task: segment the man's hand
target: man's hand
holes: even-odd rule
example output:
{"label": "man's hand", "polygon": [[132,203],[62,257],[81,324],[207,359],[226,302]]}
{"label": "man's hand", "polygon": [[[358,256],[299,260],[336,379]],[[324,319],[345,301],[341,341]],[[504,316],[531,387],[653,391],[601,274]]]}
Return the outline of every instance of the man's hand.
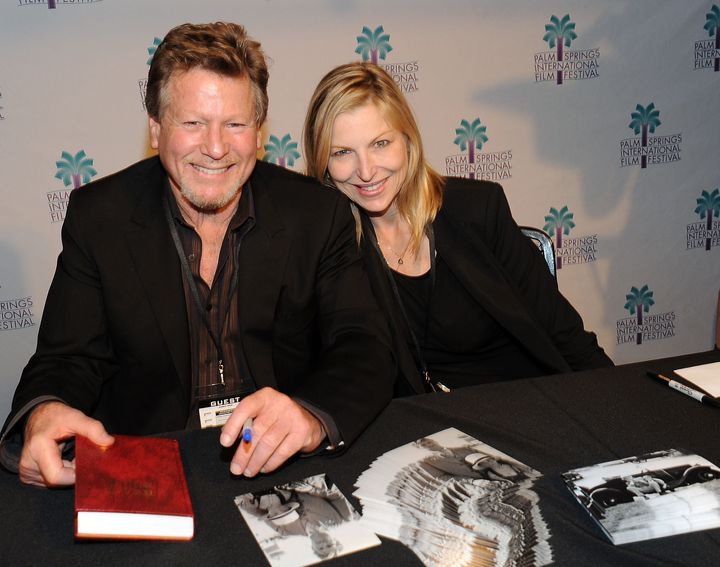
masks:
{"label": "man's hand", "polygon": [[311,452],[319,446],[326,434],[319,420],[308,411],[287,396],[271,388],[266,387],[242,399],[222,429],[220,440],[222,446],[231,447],[242,433],[242,428],[247,418],[253,418],[252,441],[248,443],[241,441],[232,459],[230,469],[231,473],[251,477],[260,472],[266,473],[274,470],[297,452]]}
{"label": "man's hand", "polygon": [[63,460],[61,456],[65,441],[77,435],[85,436],[98,445],[107,446],[114,442],[114,438],[107,433],[100,422],[87,416],[78,410],[72,408],[61,402],[52,401],[39,404],[30,414],[27,420],[24,432],[24,441],[18,469],[20,482],[45,487],[54,487],[72,485],[75,481],[74,462]]}

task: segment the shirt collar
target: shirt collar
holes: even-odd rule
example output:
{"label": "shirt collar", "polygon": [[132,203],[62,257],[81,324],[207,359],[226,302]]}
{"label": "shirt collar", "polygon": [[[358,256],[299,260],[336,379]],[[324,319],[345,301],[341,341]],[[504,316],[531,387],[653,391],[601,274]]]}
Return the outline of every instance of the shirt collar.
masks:
{"label": "shirt collar", "polygon": [[[249,220],[254,222],[255,218],[255,208],[251,181],[248,179],[243,187],[238,207],[230,222],[229,227],[230,231],[237,231]],[[168,177],[166,175],[165,180],[165,188],[171,198],[168,199],[172,216],[175,221],[185,227],[192,228],[184,218],[179,208],[175,195],[172,191]]]}

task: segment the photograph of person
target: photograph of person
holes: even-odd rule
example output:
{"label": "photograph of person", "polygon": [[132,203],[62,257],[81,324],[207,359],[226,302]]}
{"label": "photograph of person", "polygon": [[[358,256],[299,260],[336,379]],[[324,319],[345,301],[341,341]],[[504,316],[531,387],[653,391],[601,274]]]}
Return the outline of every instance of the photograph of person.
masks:
{"label": "photograph of person", "polygon": [[266,490],[241,495],[235,498],[235,503],[270,562],[274,565],[301,565],[313,563],[381,543],[372,533],[358,526],[359,516],[336,485],[327,479],[326,475],[320,474],[302,480],[276,486]]}

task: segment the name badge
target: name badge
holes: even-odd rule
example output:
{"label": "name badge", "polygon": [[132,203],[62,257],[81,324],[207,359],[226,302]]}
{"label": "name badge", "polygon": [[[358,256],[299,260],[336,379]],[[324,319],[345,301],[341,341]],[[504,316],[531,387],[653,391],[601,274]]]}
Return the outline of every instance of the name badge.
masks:
{"label": "name badge", "polygon": [[213,427],[218,427],[224,425],[228,420],[230,416],[241,400],[243,396],[232,396],[224,398],[201,400],[198,407],[200,425],[202,429]]}

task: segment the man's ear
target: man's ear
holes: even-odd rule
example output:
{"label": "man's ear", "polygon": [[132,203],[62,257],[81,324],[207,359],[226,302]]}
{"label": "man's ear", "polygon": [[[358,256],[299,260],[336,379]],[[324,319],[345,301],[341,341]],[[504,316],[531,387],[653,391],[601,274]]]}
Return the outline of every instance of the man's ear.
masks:
{"label": "man's ear", "polygon": [[150,136],[150,146],[154,149],[158,149],[159,145],[159,140],[161,129],[161,124],[152,117],[148,117],[149,130]]}

